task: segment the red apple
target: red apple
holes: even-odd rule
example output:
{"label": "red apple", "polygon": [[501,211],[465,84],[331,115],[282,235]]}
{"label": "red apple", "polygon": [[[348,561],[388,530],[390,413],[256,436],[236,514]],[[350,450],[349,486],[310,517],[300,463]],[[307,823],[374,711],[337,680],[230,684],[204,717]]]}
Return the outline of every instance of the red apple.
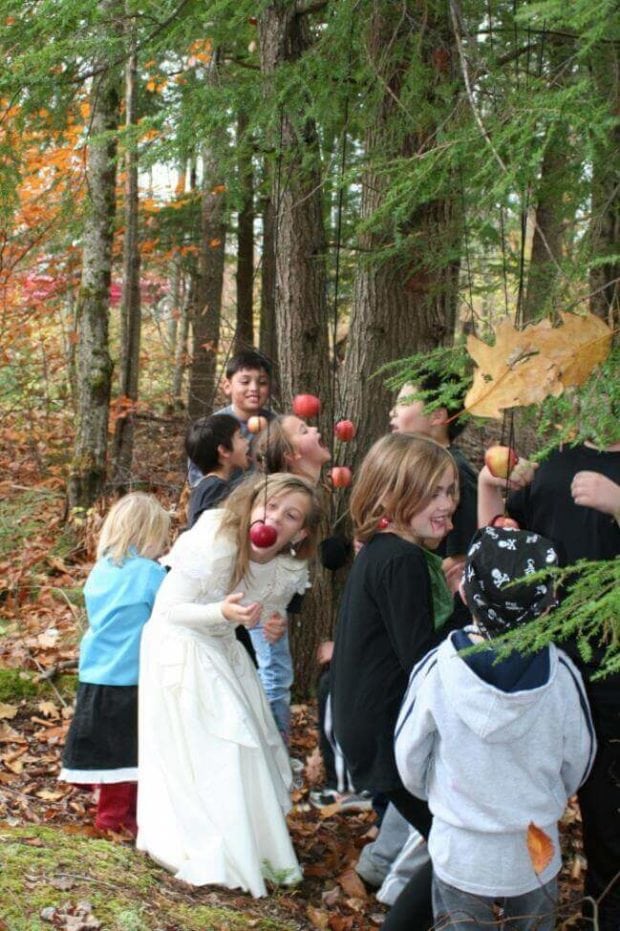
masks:
{"label": "red apple", "polygon": [[310,394],[299,394],[294,398],[292,407],[294,414],[303,418],[312,418],[317,416],[321,407],[321,403],[318,397]]}
{"label": "red apple", "polygon": [[267,420],[264,416],[260,415],[255,415],[248,418],[247,423],[247,427],[249,432],[253,434],[258,434],[267,427]]}
{"label": "red apple", "polygon": [[255,521],[250,528],[250,539],[254,546],[261,549],[273,546],[277,539],[277,531],[273,526],[265,524],[263,521]]}
{"label": "red apple", "polygon": [[498,514],[493,517],[488,526],[512,529],[520,529],[520,526],[516,520],[506,515]]}
{"label": "red apple", "polygon": [[485,453],[484,460],[486,465],[493,476],[507,479],[519,460],[519,458],[515,450],[507,446],[496,445],[488,448]]}
{"label": "red apple", "polygon": [[347,419],[344,419],[339,421],[335,424],[334,431],[335,436],[342,442],[347,442],[353,439],[356,434],[356,428],[352,421]]}
{"label": "red apple", "polygon": [[330,472],[332,483],[334,487],[347,487],[351,484],[352,478],[351,470],[348,467],[343,466],[339,467],[333,467]]}

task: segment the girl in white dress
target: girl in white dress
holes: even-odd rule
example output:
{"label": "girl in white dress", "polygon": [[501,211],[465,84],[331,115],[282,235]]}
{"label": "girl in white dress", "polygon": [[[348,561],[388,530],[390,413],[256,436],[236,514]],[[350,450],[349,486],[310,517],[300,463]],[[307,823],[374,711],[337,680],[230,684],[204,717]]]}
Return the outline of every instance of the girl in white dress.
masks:
{"label": "girl in white dress", "polygon": [[[164,561],[172,568],[158,592],[151,618],[144,628],[140,660],[139,741],[138,848],[175,873],[175,877],[194,885],[215,884],[246,890],[256,897],[266,894],[265,880],[292,885],[302,877],[286,826],[291,774],[287,755],[253,664],[233,633],[239,622],[250,627],[274,614],[284,614],[293,594],[306,590],[307,560],[314,546],[321,511],[314,487],[304,479],[286,473],[249,479],[227,499],[223,508],[204,512],[192,529],[182,534]],[[271,546],[259,548],[251,541],[250,528],[261,520],[274,529],[277,537]]]}

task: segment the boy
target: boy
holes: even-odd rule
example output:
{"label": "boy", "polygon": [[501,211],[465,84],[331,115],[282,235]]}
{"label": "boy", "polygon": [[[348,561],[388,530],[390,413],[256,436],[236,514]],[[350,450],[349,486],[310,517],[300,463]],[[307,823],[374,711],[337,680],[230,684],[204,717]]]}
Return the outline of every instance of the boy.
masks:
{"label": "boy", "polygon": [[188,528],[192,527],[203,512],[218,505],[231,491],[233,474],[239,470],[245,471],[249,465],[249,440],[242,435],[238,419],[228,414],[215,414],[208,417],[200,418],[190,425],[186,434],[185,449],[190,460],[200,471],[201,477],[198,483],[192,489],[188,507]]}
{"label": "boy", "polygon": [[[272,412],[264,407],[269,400],[273,368],[270,359],[253,349],[239,351],[227,361],[223,383],[223,391],[230,400],[230,404],[213,413],[218,414],[227,414],[236,418],[243,437],[250,439],[248,424],[249,417],[259,415],[271,420]],[[192,488],[202,477],[198,465],[190,457],[188,480]]]}
{"label": "boy", "polygon": [[[568,657],[552,645],[529,657],[513,653],[499,663],[493,647],[464,656],[460,651],[543,615],[557,603],[554,591],[545,580],[528,581],[528,575],[558,564],[551,542],[529,531],[487,527],[479,530],[469,550],[462,590],[475,622],[475,628],[453,632],[439,648],[431,652],[414,668],[396,728],[396,761],[403,781],[410,792],[427,800],[434,816],[428,846],[433,865],[433,913],[442,927],[464,931],[494,923],[493,906],[498,898],[513,931],[553,930],[558,877],[561,861],[557,823],[568,799],[588,777],[596,747],[592,723],[581,677]],[[532,821],[550,837],[554,849],[549,864],[537,875],[534,871],[527,849],[528,826]],[[408,886],[383,925],[387,931],[400,927],[406,905]]]}
{"label": "boy", "polygon": [[[436,376],[428,375],[416,385],[405,384],[397,396],[395,405],[390,412],[390,427],[392,432],[415,432],[429,437],[448,449],[455,460],[459,473],[459,502],[452,518],[453,528],[435,552],[443,558],[443,566],[449,586],[453,592],[460,579],[467,550],[477,527],[477,474],[472,466],[459,450],[452,445],[467,424],[463,417],[451,418],[462,410],[462,402],[439,407],[429,413],[425,412],[425,401],[418,396],[422,392],[437,392],[444,382]],[[456,597],[453,620],[460,625],[468,622],[469,616],[462,601]]]}

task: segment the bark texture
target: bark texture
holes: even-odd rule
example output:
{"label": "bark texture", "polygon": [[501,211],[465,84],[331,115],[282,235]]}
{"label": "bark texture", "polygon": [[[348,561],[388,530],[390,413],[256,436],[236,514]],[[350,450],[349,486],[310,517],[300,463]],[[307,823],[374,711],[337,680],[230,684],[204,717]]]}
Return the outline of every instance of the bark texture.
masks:
{"label": "bark texture", "polygon": [[[141,330],[141,309],[140,276],[141,261],[138,226],[139,199],[138,186],[138,152],[130,145],[125,156],[125,185],[122,300],[121,305],[119,393],[122,406],[116,419],[113,448],[114,484],[121,490],[126,490],[131,484],[134,437],[135,405],[138,401]],[[128,27],[129,35],[129,54],[126,68],[125,91],[125,125],[129,131],[137,123],[137,59],[133,22]]]}
{"label": "bark texture", "polygon": [[[93,82],[90,96],[91,108],[91,121],[87,160],[88,197],[82,244],[82,268],[77,310],[77,331],[78,335],[76,368],[78,405],[75,443],[68,485],[69,505],[71,509],[87,509],[102,492],[105,479],[112,366],[108,345],[109,292],[111,277],[113,227],[115,208],[116,145],[115,135],[119,114],[119,74],[106,60],[100,60],[98,73]],[[115,0],[101,0],[109,21],[119,9]]]}
{"label": "bark texture", "polygon": [[[275,257],[275,318],[279,381],[283,410],[290,410],[294,395],[306,392],[317,394],[323,403],[319,423],[324,432],[331,431],[333,413],[330,376],[326,287],[326,241],[323,218],[320,155],[316,125],[306,115],[304,105],[297,108],[282,106],[277,136],[272,140],[279,157],[273,171],[272,199],[274,214],[273,250]],[[311,46],[310,30],[306,14],[298,12],[298,5],[280,0],[264,7],[259,20],[261,68],[266,82],[271,83],[279,68],[302,58]],[[300,622],[292,624],[291,633],[297,691],[303,695],[309,694],[314,681],[316,648],[320,639],[331,634],[333,624],[331,584],[324,571],[317,567],[312,588],[305,600]],[[327,520],[322,531],[328,532]]]}
{"label": "bark texture", "polygon": [[[423,9],[420,3],[393,4],[386,0],[375,0],[367,41],[368,54],[376,69],[383,92],[365,142],[367,168],[362,179],[362,222],[369,224],[359,239],[359,257],[342,383],[343,413],[358,425],[357,438],[342,451],[351,464],[359,463],[371,444],[386,431],[393,394],[385,388],[381,375],[373,377],[384,363],[453,341],[457,306],[461,226],[457,195],[422,201],[397,228],[389,218],[368,223],[384,203],[388,181],[385,166],[388,158],[410,158],[433,148],[436,126],[421,118],[417,126],[412,113],[403,114],[400,104],[401,89],[411,62],[406,50],[420,49],[421,63],[432,75],[424,94],[432,101],[436,84],[448,79],[454,54],[446,10],[435,4]],[[396,236],[406,240],[406,249],[390,255]],[[379,259],[365,259],[376,254]]]}

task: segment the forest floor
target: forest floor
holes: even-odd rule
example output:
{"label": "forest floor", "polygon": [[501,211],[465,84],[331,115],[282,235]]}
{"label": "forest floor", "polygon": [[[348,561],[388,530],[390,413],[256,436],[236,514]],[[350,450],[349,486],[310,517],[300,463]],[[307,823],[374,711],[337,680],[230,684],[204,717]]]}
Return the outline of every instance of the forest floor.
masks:
{"label": "forest floor", "polygon": [[[375,833],[374,813],[343,813],[333,808],[318,812],[308,803],[308,791],[321,780],[316,751],[315,709],[312,703],[294,706],[293,755],[307,762],[304,785],[294,795],[289,827],[304,871],[304,881],[295,889],[279,890],[262,900],[212,887],[195,889],[180,883],[133,848],[130,838],[98,833],[92,827],[92,794],[57,782],[60,757],[71,714],[76,678],[77,647],[86,623],[80,593],[90,567],[100,514],[89,514],[78,532],[66,525],[64,490],[68,425],[60,419],[26,435],[6,418],[0,430],[0,835],[3,862],[0,872],[0,931],[37,931],[49,928],[79,931],[184,931],[327,929],[331,931],[364,931],[381,926],[385,910],[353,870],[361,849]],[[183,482],[182,423],[151,418],[140,431],[137,462],[145,464],[140,479],[170,507],[178,502]],[[568,928],[581,892],[583,865],[578,809],[571,803],[562,822],[564,861],[560,891]]]}

